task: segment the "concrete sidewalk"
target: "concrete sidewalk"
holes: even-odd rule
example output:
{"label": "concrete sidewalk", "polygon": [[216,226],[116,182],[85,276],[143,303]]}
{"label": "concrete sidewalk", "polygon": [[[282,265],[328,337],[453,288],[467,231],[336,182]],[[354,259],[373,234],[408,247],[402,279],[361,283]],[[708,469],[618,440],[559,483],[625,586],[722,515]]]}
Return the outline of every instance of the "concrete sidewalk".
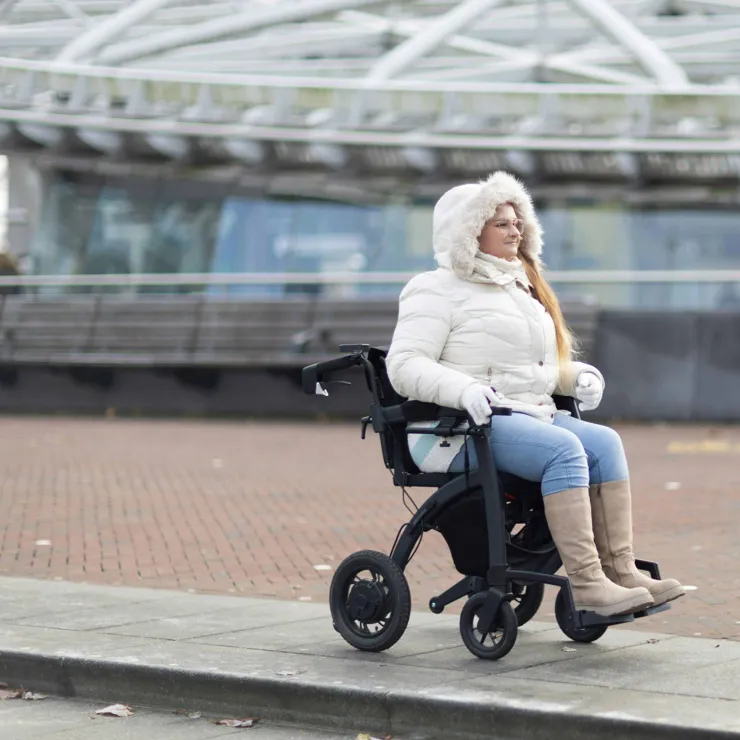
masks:
{"label": "concrete sidewalk", "polygon": [[[462,646],[457,617],[416,612],[401,642],[384,654],[361,653],[349,647],[333,630],[327,605],[5,578],[0,579],[0,681],[37,691],[102,700],[252,716],[323,727],[403,737],[463,738],[494,737],[508,740],[658,738],[740,738],[740,644],[732,641],[677,637],[626,627],[611,630],[595,645],[578,645],[567,640],[553,624],[531,623],[522,628],[513,651],[498,663],[477,660]],[[649,630],[648,618],[636,625]]]}

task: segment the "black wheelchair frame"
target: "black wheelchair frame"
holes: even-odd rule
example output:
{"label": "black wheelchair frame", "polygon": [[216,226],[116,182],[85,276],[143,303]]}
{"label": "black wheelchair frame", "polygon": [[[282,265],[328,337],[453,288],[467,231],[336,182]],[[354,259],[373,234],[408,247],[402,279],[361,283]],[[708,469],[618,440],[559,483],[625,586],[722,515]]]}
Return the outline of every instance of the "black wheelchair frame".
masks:
{"label": "black wheelchair frame", "polygon": [[[511,538],[506,528],[505,497],[490,446],[491,425],[477,426],[464,411],[404,399],[395,392],[386,375],[384,349],[359,344],[339,346],[345,356],[303,368],[302,386],[306,394],[328,394],[324,386],[331,383],[332,374],[354,367],[362,367],[372,399],[369,415],[362,419],[362,439],[369,425],[379,435],[385,465],[392,473],[396,487],[430,487],[438,489],[422,503],[397,537],[389,556],[368,550],[351,556],[337,569],[332,586],[331,605],[335,627],[351,645],[362,650],[383,651],[400,639],[408,621],[411,599],[399,609],[401,615],[380,640],[368,625],[379,624],[393,612],[393,599],[409,595],[403,574],[424,532],[436,529],[448,510],[475,489],[482,490],[487,534],[487,567],[484,574],[467,575],[429,603],[432,612],[441,613],[447,605],[461,598],[469,597],[461,615],[461,634],[468,649],[480,658],[499,659],[508,653],[515,643],[518,624],[511,605],[514,583],[519,589],[538,586],[540,597],[543,584],[559,588],[556,610],[558,625],[569,638],[581,642],[591,642],[602,636],[610,625],[624,623],[670,608],[667,604],[627,615],[606,617],[576,609],[568,577],[554,575],[562,563],[554,546],[542,555],[538,571],[514,569],[507,564],[507,546]],[[468,421],[465,434],[473,439],[479,468],[461,473],[420,473],[410,457],[406,438],[408,422],[439,421],[438,425],[413,429],[413,433],[448,437],[462,433],[457,427]],[[392,585],[382,589],[366,581],[353,582],[349,589],[341,585],[342,567],[355,556],[383,572]],[[541,502],[540,486],[508,475],[511,485],[527,488]],[[556,406],[579,416],[574,398],[555,396]],[[637,567],[648,572],[652,578],[661,578],[657,562],[637,560]],[[511,415],[511,408],[492,408],[493,415]],[[350,622],[359,620],[364,629],[355,630]],[[483,645],[487,636],[491,635],[492,647]],[[361,621],[369,614],[369,622]]]}

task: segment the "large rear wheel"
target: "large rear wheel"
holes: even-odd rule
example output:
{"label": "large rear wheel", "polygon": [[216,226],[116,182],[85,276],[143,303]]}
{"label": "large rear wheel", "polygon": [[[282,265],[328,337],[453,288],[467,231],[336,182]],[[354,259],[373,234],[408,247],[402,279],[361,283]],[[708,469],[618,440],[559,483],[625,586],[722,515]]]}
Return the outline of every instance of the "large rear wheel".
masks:
{"label": "large rear wheel", "polygon": [[383,553],[367,550],[354,553],[345,559],[336,570],[330,588],[330,607],[334,625],[337,630],[348,643],[359,650],[377,652],[388,649],[400,639],[408,625],[411,609],[410,591],[404,573],[394,561]]}

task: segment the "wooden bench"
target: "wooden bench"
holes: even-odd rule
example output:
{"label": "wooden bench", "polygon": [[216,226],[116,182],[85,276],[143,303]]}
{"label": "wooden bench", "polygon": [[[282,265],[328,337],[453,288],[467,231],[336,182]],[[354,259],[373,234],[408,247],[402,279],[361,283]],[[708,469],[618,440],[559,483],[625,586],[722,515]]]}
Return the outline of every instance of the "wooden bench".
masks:
{"label": "wooden bench", "polygon": [[126,297],[114,295],[107,295],[100,298],[85,354],[88,361],[115,364],[150,365],[177,363],[186,363],[193,350],[199,316],[201,296],[146,296]]}
{"label": "wooden bench", "polygon": [[[258,301],[215,299],[205,296],[124,296],[107,294],[96,296],[42,297],[6,296],[0,306],[0,362],[7,364],[39,363],[81,365],[251,367],[283,366],[295,367],[336,356],[342,343],[365,343],[375,346],[389,346],[397,319],[398,304],[396,299],[324,299],[304,296]],[[570,301],[563,306],[566,318],[581,342],[583,360],[591,354],[599,314],[597,306]]]}
{"label": "wooden bench", "polygon": [[0,359],[5,362],[20,363],[43,362],[54,362],[70,354],[85,353],[96,311],[96,297],[88,296],[38,299],[15,296],[4,296],[0,304]]}
{"label": "wooden bench", "polygon": [[4,298],[0,307],[0,361],[9,364],[41,363],[46,364],[152,366],[263,366],[277,364],[299,367],[305,361],[303,352],[315,312],[315,299],[298,297],[271,301],[241,301],[209,298],[205,296],[136,296],[102,295],[94,296],[55,298],[16,296]]}
{"label": "wooden bench", "polygon": [[287,297],[281,300],[263,301],[209,300],[203,302],[192,359],[194,364],[227,365],[250,365],[254,366],[275,364],[297,366],[303,363],[302,357],[314,315],[314,300],[298,297]]}

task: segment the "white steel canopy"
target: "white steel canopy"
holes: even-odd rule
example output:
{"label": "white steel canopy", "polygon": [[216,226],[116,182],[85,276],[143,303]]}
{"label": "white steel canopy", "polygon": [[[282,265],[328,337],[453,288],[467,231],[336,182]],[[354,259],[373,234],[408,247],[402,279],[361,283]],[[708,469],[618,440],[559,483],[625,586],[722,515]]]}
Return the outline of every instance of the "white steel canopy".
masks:
{"label": "white steel canopy", "polygon": [[537,170],[568,177],[591,174],[628,178],[640,177],[740,179],[740,0],[297,0],[0,0],[0,135],[6,151],[27,143],[60,149],[80,147],[105,155],[157,154],[167,159],[303,165],[332,170],[359,165],[377,170],[407,169],[421,174],[444,170],[479,171],[501,166],[526,174]]}

